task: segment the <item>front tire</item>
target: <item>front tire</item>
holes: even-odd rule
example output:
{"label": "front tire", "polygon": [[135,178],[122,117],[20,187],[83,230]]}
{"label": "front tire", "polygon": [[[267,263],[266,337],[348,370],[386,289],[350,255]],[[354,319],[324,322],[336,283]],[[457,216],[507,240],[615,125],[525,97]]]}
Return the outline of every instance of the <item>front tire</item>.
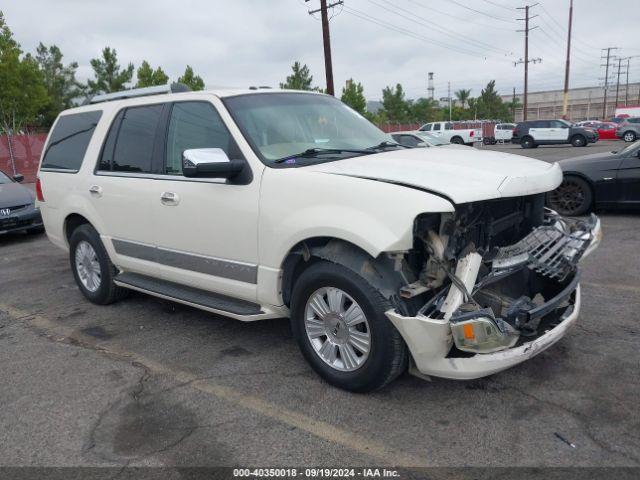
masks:
{"label": "front tire", "polygon": [[96,230],[88,224],[82,224],[73,231],[70,240],[70,261],[73,274],[81,293],[90,301],[95,304],[106,305],[125,297],[129,291],[115,285],[113,280],[117,272],[116,268],[111,262]]}
{"label": "front tire", "polygon": [[522,148],[526,149],[533,148],[536,146],[534,141],[532,137],[528,136],[524,136],[526,137],[523,137],[520,143]]}
{"label": "front tire", "polygon": [[587,142],[585,137],[581,135],[576,135],[572,138],[571,142],[572,146],[577,147],[583,147],[587,145]]}
{"label": "front tire", "polygon": [[588,212],[592,205],[593,199],[593,194],[590,185],[582,178],[575,176],[566,176],[560,185],[556,190],[552,191],[547,194],[547,203],[549,207],[564,216],[577,216],[582,215]]}
{"label": "front tire", "polygon": [[462,138],[458,136],[454,136],[450,141],[452,144],[456,144],[460,145],[464,144],[464,142]]}
{"label": "front tire", "polygon": [[635,132],[631,131],[626,131],[623,136],[623,140],[626,142],[633,142],[636,140],[636,136]]}
{"label": "front tire", "polygon": [[343,266],[327,262],[318,262],[307,268],[297,280],[292,294],[291,311],[291,324],[294,335],[304,356],[314,370],[329,383],[343,389],[356,392],[367,392],[381,388],[393,380],[407,368],[408,360],[407,348],[400,334],[385,315],[386,310],[394,307],[378,291],[360,276]]}

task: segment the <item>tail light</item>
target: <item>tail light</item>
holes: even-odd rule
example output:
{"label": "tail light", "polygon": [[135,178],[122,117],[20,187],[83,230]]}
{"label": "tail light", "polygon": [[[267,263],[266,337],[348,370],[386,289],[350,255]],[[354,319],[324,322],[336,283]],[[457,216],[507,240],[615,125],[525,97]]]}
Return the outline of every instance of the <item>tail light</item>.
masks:
{"label": "tail light", "polygon": [[472,129],[470,132],[470,137],[474,137],[474,132]]}
{"label": "tail light", "polygon": [[36,180],[35,189],[36,193],[36,197],[39,202],[43,202],[45,201],[43,195],[41,181],[38,177]]}
{"label": "tail light", "polygon": [[514,128],[512,131],[512,135],[515,135],[516,134],[516,130],[518,129]]}

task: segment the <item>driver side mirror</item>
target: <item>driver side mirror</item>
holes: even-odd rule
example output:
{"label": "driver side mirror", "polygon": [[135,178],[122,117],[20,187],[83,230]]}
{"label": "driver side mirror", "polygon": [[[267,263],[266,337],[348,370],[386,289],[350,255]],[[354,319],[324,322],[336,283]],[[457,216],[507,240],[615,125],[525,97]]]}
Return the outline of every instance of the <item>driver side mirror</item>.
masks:
{"label": "driver side mirror", "polygon": [[237,175],[243,170],[245,163],[243,160],[230,160],[224,151],[219,148],[204,148],[200,149],[188,149],[183,152],[183,176],[191,178],[224,178],[228,179]]}
{"label": "driver side mirror", "polygon": [[24,181],[24,175],[18,173],[14,175],[12,177],[14,181],[20,183]]}

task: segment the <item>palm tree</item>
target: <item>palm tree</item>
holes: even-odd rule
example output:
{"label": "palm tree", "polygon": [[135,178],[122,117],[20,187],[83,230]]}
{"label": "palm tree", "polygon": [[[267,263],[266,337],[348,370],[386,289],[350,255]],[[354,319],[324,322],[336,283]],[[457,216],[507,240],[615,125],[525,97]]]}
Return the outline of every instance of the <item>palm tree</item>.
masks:
{"label": "palm tree", "polygon": [[461,103],[463,110],[465,107],[465,105],[470,97],[471,91],[471,89],[461,89],[457,91],[456,90],[455,95],[457,99]]}

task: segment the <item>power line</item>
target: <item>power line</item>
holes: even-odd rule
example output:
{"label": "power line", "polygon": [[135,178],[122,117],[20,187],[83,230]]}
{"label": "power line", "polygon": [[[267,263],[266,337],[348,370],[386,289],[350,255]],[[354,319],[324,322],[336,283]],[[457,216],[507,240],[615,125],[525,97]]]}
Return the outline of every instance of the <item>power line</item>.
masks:
{"label": "power line", "polygon": [[[344,11],[349,14],[357,17],[361,19],[378,25],[391,30],[411,37],[440,47],[460,53],[478,58],[479,52],[470,50],[444,43],[424,36],[411,30],[398,26],[386,21],[372,16],[364,12],[345,6]],[[485,54],[482,54],[485,59],[490,58],[495,59]]]}
{"label": "power line", "polygon": [[[512,53],[501,49],[459,33],[454,33],[440,27],[434,22],[428,20],[423,17],[401,7],[394,5],[387,0],[381,0],[384,2],[394,8],[394,10],[379,4],[373,0],[369,0],[369,2],[377,6],[419,25],[423,26],[427,26],[453,38],[457,37],[464,40],[464,41],[474,43],[479,47],[485,49],[491,49],[499,53],[507,55],[512,55]],[[396,9],[407,13],[416,18],[409,17],[400,13]],[[420,19],[421,21],[415,20]]]}
{"label": "power line", "polygon": [[482,0],[485,2],[490,4],[513,12],[514,8],[505,6],[505,5],[500,4],[491,0]]}
{"label": "power line", "polygon": [[[427,6],[422,4],[415,0],[406,0],[409,2],[421,8],[428,10],[429,13],[434,13],[452,18],[458,21],[462,20],[459,15],[457,15],[442,11],[432,7],[431,5]],[[492,28],[490,29],[512,32],[512,28],[501,26],[490,25],[465,18],[463,23],[468,23],[473,24],[487,28]]]}
{"label": "power line", "polygon": [[513,19],[508,19],[501,17],[496,16],[482,11],[481,10],[477,10],[467,6],[455,0],[448,0],[452,3],[460,7],[476,13],[479,14],[486,16],[495,20],[498,20],[509,23],[513,23]]}

